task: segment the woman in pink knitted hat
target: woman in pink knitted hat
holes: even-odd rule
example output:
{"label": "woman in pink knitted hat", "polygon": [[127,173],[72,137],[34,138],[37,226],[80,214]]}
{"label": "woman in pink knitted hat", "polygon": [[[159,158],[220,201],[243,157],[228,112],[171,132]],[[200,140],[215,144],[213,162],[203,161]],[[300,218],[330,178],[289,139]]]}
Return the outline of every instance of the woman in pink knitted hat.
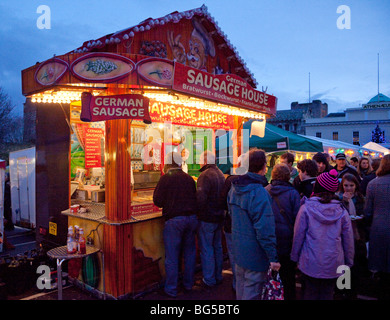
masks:
{"label": "woman in pink knitted hat", "polygon": [[339,266],[346,266],[350,267],[353,265],[354,251],[354,244],[353,231],[349,214],[335,195],[335,193],[338,189],[339,183],[336,170],[332,169],[319,175],[313,189],[313,193],[300,208],[295,222],[293,244],[291,254],[291,260],[298,263],[298,267],[302,273],[303,287],[302,285],[303,293],[302,299],[307,300],[332,300],[337,278],[341,276]]}

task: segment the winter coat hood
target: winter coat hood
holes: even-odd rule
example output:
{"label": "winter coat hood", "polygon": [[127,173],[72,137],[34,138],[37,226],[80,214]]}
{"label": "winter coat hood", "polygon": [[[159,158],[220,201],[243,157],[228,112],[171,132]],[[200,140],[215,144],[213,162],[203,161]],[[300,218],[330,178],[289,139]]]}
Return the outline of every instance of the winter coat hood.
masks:
{"label": "winter coat hood", "polygon": [[259,184],[263,186],[264,187],[268,185],[268,182],[265,176],[250,172],[247,173],[237,178],[232,184],[234,187],[236,192],[239,194],[250,192]]}
{"label": "winter coat hood", "polygon": [[336,200],[330,200],[332,201],[325,206],[320,201],[319,197],[314,196],[305,200],[305,204],[311,208],[311,214],[315,220],[323,224],[329,224],[327,225],[333,224],[343,216],[344,209],[340,201]]}
{"label": "winter coat hood", "polygon": [[278,196],[284,193],[293,189],[295,190],[295,189],[291,183],[283,181],[277,180],[272,180],[270,184],[266,188],[272,197],[274,196]]}

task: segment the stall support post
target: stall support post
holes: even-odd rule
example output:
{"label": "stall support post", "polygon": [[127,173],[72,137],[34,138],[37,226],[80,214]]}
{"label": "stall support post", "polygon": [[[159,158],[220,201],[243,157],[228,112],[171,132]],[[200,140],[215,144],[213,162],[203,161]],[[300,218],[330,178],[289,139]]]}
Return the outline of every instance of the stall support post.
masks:
{"label": "stall support post", "polygon": [[131,157],[130,153],[131,139],[131,122],[125,119],[106,121],[106,144],[105,148],[106,158],[106,203],[105,207],[106,213],[106,218],[110,221],[115,223],[104,226],[104,244],[103,250],[105,254],[105,271],[107,275],[107,292],[116,297],[128,293],[127,290],[131,290],[132,258],[131,253],[133,244],[132,240],[131,227],[119,224],[121,221],[130,219],[131,215]]}

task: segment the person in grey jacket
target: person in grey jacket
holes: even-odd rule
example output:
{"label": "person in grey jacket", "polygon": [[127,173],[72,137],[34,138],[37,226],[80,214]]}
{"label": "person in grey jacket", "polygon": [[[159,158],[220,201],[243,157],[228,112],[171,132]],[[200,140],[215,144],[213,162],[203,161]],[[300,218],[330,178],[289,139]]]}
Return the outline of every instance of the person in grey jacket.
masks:
{"label": "person in grey jacket", "polygon": [[390,154],[383,157],[376,173],[377,177],[369,182],[367,188],[365,212],[367,219],[372,220],[370,231],[368,258],[369,269],[374,272],[378,272],[380,277],[379,299],[390,299],[390,208],[389,204],[390,194]]}
{"label": "person in grey jacket", "polygon": [[209,151],[206,151],[200,155],[201,173],[198,178],[197,183],[198,224],[198,239],[203,276],[203,282],[206,286],[211,287],[221,282],[222,280],[223,255],[222,242],[222,228],[224,217],[224,211],[220,204],[220,195],[225,182],[225,178],[221,170],[216,166],[214,154]]}
{"label": "person in grey jacket", "polygon": [[340,266],[345,266],[350,267],[353,265],[354,253],[354,242],[352,226],[348,211],[342,206],[340,201],[336,200],[335,193],[338,189],[339,184],[336,170],[333,169],[328,172],[323,173],[319,175],[313,189],[313,194],[301,207],[299,211],[295,222],[293,243],[291,255],[291,260],[296,261],[303,277],[303,300],[332,300],[333,298],[336,279],[341,275]]}

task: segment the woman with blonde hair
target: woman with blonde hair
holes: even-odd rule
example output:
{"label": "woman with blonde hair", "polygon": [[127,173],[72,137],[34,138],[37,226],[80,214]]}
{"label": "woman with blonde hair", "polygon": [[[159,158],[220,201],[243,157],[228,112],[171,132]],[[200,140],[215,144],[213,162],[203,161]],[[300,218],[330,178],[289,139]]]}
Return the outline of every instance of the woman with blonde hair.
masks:
{"label": "woman with blonde hair", "polygon": [[365,157],[362,157],[359,161],[357,169],[357,171],[361,179],[370,174],[373,170],[370,159]]}

